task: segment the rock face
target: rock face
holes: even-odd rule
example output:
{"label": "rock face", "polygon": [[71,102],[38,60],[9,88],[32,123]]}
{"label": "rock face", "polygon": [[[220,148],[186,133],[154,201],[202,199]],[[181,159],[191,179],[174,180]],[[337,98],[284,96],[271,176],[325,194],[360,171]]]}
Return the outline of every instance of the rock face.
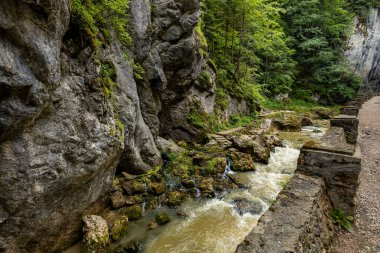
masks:
{"label": "rock face", "polygon": [[[200,15],[199,0],[130,0],[130,25],[133,44],[131,49],[121,45],[111,32],[110,42],[97,49],[96,54],[92,45],[82,37],[70,24],[70,0],[59,1],[3,0],[0,4],[0,193],[0,251],[10,253],[37,252],[56,252],[78,239],[81,231],[81,217],[85,214],[99,212],[107,201],[104,197],[110,189],[116,169],[133,174],[141,174],[160,164],[161,158],[156,143],[165,148],[166,142],[158,139],[159,135],[176,139],[193,139],[200,131],[186,121],[186,117],[194,101],[200,101],[201,109],[207,113],[213,113],[215,104],[215,74],[207,65],[206,60],[199,50],[200,41],[194,30]],[[246,103],[229,97],[230,105],[225,116],[249,111]],[[103,68],[112,71],[113,89],[106,90],[101,82]],[[133,65],[125,58],[126,54],[145,69],[141,79],[134,79]],[[123,205],[126,200],[114,199],[115,205]],[[178,147],[169,144],[168,150]]]}
{"label": "rock face", "polygon": [[361,75],[366,81],[367,85],[367,89],[378,91],[380,89],[379,85],[380,75],[380,57],[378,53],[380,46],[380,18],[379,9],[372,8],[368,19],[366,23],[362,23],[357,18],[354,23],[355,27],[351,37],[348,42],[349,48],[346,52],[346,56],[349,62],[359,75]]}

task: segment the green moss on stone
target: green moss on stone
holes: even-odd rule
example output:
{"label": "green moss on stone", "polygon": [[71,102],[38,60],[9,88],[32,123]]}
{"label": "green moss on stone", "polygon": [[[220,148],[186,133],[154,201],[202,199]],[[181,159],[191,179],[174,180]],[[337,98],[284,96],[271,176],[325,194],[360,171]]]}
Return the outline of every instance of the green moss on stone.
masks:
{"label": "green moss on stone", "polygon": [[167,224],[171,220],[169,215],[165,212],[161,212],[156,215],[156,220],[158,224],[162,225]]}

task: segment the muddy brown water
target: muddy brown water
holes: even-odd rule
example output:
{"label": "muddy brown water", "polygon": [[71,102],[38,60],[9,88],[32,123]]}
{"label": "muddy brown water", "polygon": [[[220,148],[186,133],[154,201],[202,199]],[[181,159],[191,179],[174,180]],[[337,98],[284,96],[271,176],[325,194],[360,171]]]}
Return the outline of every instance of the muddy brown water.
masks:
{"label": "muddy brown water", "polygon": [[[187,200],[181,207],[182,212],[186,213],[187,217],[179,217],[175,215],[175,210],[171,210],[164,207],[146,213],[142,219],[130,224],[128,235],[122,239],[121,243],[131,240],[138,240],[143,241],[143,253],[233,253],[237,246],[256,225],[259,219],[275,200],[278,194],[290,180],[296,168],[300,149],[307,141],[320,139],[327,129],[328,123],[320,121],[317,127],[306,127],[300,132],[281,132],[280,136],[286,141],[286,147],[278,147],[272,153],[268,165],[256,164],[257,170],[253,172],[235,174],[239,181],[248,187],[248,189],[238,189],[222,193],[213,199],[203,199]],[[147,223],[154,219],[156,213],[164,209],[173,217],[171,222],[152,231],[147,231]],[[256,213],[240,213],[235,203],[242,198],[255,204]],[[78,245],[65,253],[78,253]]]}

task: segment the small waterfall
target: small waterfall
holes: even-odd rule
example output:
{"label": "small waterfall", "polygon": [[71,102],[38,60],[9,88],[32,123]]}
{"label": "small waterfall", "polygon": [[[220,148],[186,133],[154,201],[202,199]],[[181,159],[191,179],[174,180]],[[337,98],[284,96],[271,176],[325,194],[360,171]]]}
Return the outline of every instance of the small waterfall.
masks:
{"label": "small waterfall", "polygon": [[231,168],[232,168],[232,161],[228,156],[226,159],[227,162],[225,170],[222,176],[222,179],[224,179],[230,174],[235,174],[235,172],[233,172]]}

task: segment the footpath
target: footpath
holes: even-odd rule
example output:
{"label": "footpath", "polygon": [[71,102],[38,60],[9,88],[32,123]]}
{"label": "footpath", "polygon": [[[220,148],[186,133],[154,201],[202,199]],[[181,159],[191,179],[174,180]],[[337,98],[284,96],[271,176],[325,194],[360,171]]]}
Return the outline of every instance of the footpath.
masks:
{"label": "footpath", "polygon": [[380,97],[375,97],[363,104],[359,114],[359,128],[358,145],[360,146],[362,159],[362,169],[359,178],[360,184],[357,193],[357,206],[355,214],[355,223],[352,231],[348,232],[342,232],[335,238],[334,249],[334,253],[380,253]]}

